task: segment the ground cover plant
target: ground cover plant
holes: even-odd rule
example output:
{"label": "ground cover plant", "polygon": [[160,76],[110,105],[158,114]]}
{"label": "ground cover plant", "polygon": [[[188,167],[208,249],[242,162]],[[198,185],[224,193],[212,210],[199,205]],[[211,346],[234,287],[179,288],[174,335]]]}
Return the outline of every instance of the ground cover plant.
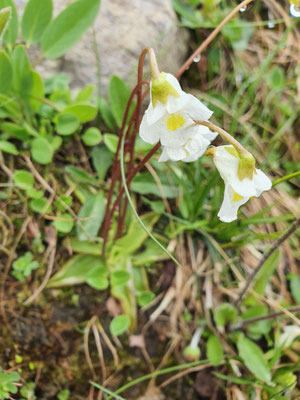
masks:
{"label": "ground cover plant", "polygon": [[[0,53],[0,251],[1,280],[0,399],[180,399],[299,399],[300,342],[299,211],[299,112],[300,108],[298,2],[250,1],[237,2],[189,0],[171,0],[180,24],[190,30],[190,56],[175,76],[160,70],[153,49],[146,47],[140,56],[136,88],[131,88],[117,76],[111,76],[107,97],[98,98],[92,84],[75,93],[70,88],[70,78],[63,73],[44,80],[34,68],[44,58],[54,59],[68,51],[92,24],[101,5],[99,0],[77,0],[56,16],[52,18],[52,0],[29,0],[21,19],[12,0],[1,0],[0,5],[1,48]],[[41,57],[30,61],[28,50],[32,44],[40,46]],[[146,63],[151,66],[151,77],[142,72]]]}

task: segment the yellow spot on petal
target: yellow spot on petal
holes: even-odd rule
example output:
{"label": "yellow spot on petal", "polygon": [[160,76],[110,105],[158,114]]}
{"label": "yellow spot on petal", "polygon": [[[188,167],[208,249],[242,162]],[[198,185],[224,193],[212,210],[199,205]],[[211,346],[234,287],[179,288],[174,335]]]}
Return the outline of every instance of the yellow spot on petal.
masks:
{"label": "yellow spot on petal", "polygon": [[186,120],[182,115],[178,114],[176,115],[172,115],[167,119],[167,123],[166,123],[168,131],[174,131],[180,128],[185,124]]}
{"label": "yellow spot on petal", "polygon": [[243,199],[244,197],[235,192],[233,194],[233,202],[237,202]]}
{"label": "yellow spot on petal", "polygon": [[188,152],[186,152],[186,156],[190,156],[190,153]]}

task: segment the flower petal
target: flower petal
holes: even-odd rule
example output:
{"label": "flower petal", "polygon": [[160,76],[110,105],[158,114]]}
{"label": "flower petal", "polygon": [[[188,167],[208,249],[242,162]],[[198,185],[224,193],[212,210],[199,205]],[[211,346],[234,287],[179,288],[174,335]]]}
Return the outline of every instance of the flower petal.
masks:
{"label": "flower petal", "polygon": [[173,74],[169,73],[165,73],[166,79],[174,88],[180,95],[181,93],[182,92],[183,92],[180,84],[178,80]]}
{"label": "flower petal", "polygon": [[240,206],[246,203],[249,199],[249,197],[244,197],[240,199],[239,198],[238,196],[235,196],[235,193],[229,184],[225,184],[224,198],[219,212],[218,215],[221,221],[228,223],[229,223],[237,219],[237,213]]}
{"label": "flower petal", "polygon": [[[160,138],[161,144],[168,147],[177,148],[185,144],[189,137],[195,133],[196,131],[195,127],[190,119],[185,119],[183,115],[179,114],[168,115],[165,119],[160,120],[161,126],[159,131],[160,133]],[[168,119],[171,118],[177,117],[181,117],[185,120],[184,124],[180,127],[176,129],[168,129]]]}
{"label": "flower petal", "polygon": [[168,147],[166,147],[166,150],[169,157],[171,161],[177,161],[181,160],[186,156],[186,152],[183,147],[174,148]]}
{"label": "flower petal", "polygon": [[162,148],[162,152],[160,157],[158,161],[161,162],[165,162],[169,160],[170,158],[168,154],[167,149],[164,145]]}
{"label": "flower petal", "polygon": [[256,169],[256,174],[253,175],[253,179],[256,190],[256,197],[260,196],[263,191],[266,191],[271,189],[272,187],[272,183],[269,177],[263,172],[259,169]]}
{"label": "flower petal", "polygon": [[186,94],[187,98],[186,111],[194,121],[205,121],[209,119],[212,115],[213,111],[209,110],[201,101],[194,96],[190,94]]}
{"label": "flower petal", "polygon": [[156,127],[155,129],[155,125],[149,125],[147,119],[145,115],[144,115],[143,119],[142,119],[139,131],[139,134],[143,141],[150,144],[156,144],[159,140],[159,131]]}
{"label": "flower petal", "polygon": [[158,102],[154,108],[153,107],[151,103],[150,103],[148,108],[145,113],[144,118],[148,119],[147,120],[148,125],[152,125],[155,123],[167,113],[165,106],[159,102]]}

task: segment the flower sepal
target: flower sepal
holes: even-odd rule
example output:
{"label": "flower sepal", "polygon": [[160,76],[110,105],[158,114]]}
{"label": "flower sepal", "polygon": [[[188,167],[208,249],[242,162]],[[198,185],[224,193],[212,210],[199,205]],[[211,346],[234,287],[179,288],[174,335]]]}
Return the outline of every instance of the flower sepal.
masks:
{"label": "flower sepal", "polygon": [[168,96],[179,97],[181,96],[167,79],[167,77],[166,73],[162,72],[161,72],[157,78],[153,78],[151,82],[151,95],[153,107],[155,107],[157,103],[158,102],[159,102],[164,105],[166,105],[167,104]]}
{"label": "flower sepal", "polygon": [[250,153],[248,152],[244,152],[246,153],[240,153],[238,154],[239,158],[238,171],[237,170],[238,177],[240,181],[244,180],[245,178],[249,178],[251,181],[253,178],[253,174],[256,174],[255,165],[255,160],[254,156]]}

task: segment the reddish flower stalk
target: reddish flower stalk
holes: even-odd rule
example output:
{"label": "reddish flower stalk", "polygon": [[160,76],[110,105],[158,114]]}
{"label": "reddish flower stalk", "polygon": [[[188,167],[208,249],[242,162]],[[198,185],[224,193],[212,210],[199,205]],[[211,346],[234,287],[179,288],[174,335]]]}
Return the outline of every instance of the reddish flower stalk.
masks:
{"label": "reddish flower stalk", "polygon": [[123,119],[116,151],[112,168],[111,183],[108,194],[106,207],[105,214],[105,218],[101,230],[103,237],[103,253],[104,255],[108,236],[108,232],[109,232],[112,213],[110,207],[115,186],[116,182],[120,175],[119,155],[121,144],[121,140],[124,133],[125,128],[129,113],[131,104],[140,86],[149,83],[146,81],[140,81],[133,90],[128,101]]}

